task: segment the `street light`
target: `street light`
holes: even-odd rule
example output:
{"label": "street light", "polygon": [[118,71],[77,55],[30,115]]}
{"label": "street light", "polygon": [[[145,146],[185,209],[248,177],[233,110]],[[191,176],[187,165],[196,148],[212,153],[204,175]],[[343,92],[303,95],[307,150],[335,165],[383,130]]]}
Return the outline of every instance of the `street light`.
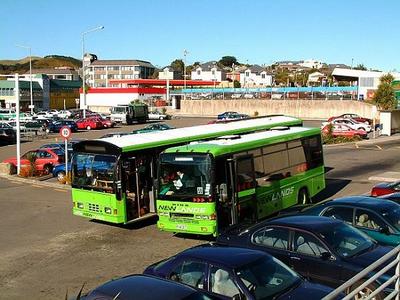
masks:
{"label": "street light", "polygon": [[86,100],[85,81],[85,65],[84,61],[85,49],[85,35],[87,34],[95,31],[104,29],[104,26],[98,26],[98,27],[91,29],[82,33],[82,78],[83,84],[82,82],[83,101],[83,118],[86,118]]}
{"label": "street light", "polygon": [[[184,90],[186,90],[186,75],[187,77],[186,72],[186,57],[189,52],[188,52],[185,48],[183,52],[184,58]],[[184,100],[186,100],[186,93],[184,93]]]}
{"label": "street light", "polygon": [[32,79],[32,64],[31,47],[29,46],[20,45],[16,45],[16,47],[24,48],[29,50],[29,54],[30,72],[30,107],[29,105],[32,116],[34,112],[33,97]]}

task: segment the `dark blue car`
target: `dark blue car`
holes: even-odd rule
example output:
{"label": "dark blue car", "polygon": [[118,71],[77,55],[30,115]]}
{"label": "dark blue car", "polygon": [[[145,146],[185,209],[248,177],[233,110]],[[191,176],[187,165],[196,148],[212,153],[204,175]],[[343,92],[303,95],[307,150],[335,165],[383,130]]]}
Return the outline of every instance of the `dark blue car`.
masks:
{"label": "dark blue car", "polygon": [[363,231],[382,245],[396,246],[400,244],[400,205],[392,201],[383,199],[365,196],[351,196],[330,200],[317,204],[310,208],[303,210],[302,214],[313,215],[319,215],[342,220]]}
{"label": "dark blue car", "polygon": [[151,276],[143,275],[131,275],[120,278],[111,280],[96,288],[89,292],[87,295],[80,297],[81,300],[122,300],[126,299],[145,300],[155,299],[172,300],[206,300],[219,299],[190,287],[179,283]]}
{"label": "dark blue car", "polygon": [[62,127],[66,126],[70,128],[72,132],[77,132],[78,130],[78,128],[76,122],[72,120],[58,120],[51,123],[49,123],[47,127],[50,132],[53,132],[58,133]]}
{"label": "dark blue car", "polygon": [[143,273],[180,282],[224,299],[246,299],[250,300],[259,299],[320,299],[331,291],[330,288],[303,280],[299,275],[275,258],[263,252],[249,249],[232,247],[224,247],[208,244],[188,249],[172,257],[149,266]]}
{"label": "dark blue car", "polygon": [[[267,252],[280,260],[308,279],[333,287],[337,287],[392,250],[392,247],[381,246],[357,229],[339,220],[316,216],[287,216],[265,221],[250,227],[240,226],[234,227],[218,237],[217,242],[224,245],[246,247]],[[377,287],[378,283],[372,283],[361,291],[359,296],[371,294]],[[393,275],[394,270],[391,275],[382,276],[381,281],[386,280]],[[352,286],[351,290],[359,286],[359,281]]]}

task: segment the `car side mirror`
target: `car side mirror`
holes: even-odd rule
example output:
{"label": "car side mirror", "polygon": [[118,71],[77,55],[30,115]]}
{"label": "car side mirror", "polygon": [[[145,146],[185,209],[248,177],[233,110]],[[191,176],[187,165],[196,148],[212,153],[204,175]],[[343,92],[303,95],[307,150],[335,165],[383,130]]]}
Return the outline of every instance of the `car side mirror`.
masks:
{"label": "car side mirror", "polygon": [[388,235],[390,234],[390,231],[388,226],[385,226],[379,229],[380,234],[381,233]]}
{"label": "car side mirror", "polygon": [[323,260],[327,260],[331,259],[332,256],[331,255],[329,252],[322,252],[320,258]]}

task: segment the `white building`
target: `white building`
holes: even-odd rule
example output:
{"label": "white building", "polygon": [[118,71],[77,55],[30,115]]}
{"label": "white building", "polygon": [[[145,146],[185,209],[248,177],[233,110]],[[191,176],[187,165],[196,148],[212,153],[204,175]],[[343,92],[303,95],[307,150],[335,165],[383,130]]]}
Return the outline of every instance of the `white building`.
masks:
{"label": "white building", "polygon": [[171,66],[167,66],[160,70],[158,77],[159,79],[166,80],[183,79],[182,72],[175,70]]}
{"label": "white building", "polygon": [[[335,68],[332,73],[332,75],[335,79],[339,81],[343,80],[355,82],[358,87],[358,99],[371,99],[374,93],[380,83],[380,77],[389,73],[386,72],[358,70],[352,69]],[[389,72],[394,78],[396,80],[400,80],[400,73],[394,72]]]}
{"label": "white building", "polygon": [[253,65],[240,73],[240,82],[242,87],[266,86],[272,86],[273,80],[273,76],[267,72],[264,68],[258,65]]}
{"label": "white building", "polygon": [[324,74],[316,71],[317,72],[310,73],[308,76],[307,85],[322,85],[322,82],[328,77]]}
{"label": "white building", "polygon": [[196,67],[191,73],[191,79],[194,80],[213,81],[220,82],[226,79],[226,71],[222,69],[218,66],[216,62],[207,62]]}
{"label": "white building", "polygon": [[323,63],[321,61],[310,59],[306,60],[305,60],[299,63],[300,66],[307,68],[315,69],[319,69],[323,67]]}

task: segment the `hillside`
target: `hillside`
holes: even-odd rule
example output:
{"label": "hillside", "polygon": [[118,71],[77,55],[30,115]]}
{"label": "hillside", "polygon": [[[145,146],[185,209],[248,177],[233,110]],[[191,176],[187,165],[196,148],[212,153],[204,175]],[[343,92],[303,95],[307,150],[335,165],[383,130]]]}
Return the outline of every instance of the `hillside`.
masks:
{"label": "hillside", "polygon": [[[59,67],[71,67],[77,69],[82,65],[81,60],[76,59],[72,57],[55,55],[50,55],[42,58],[40,57],[32,57],[32,69],[43,69]],[[29,71],[29,56],[20,60],[0,60],[0,74],[9,74],[18,73],[23,74]]]}

